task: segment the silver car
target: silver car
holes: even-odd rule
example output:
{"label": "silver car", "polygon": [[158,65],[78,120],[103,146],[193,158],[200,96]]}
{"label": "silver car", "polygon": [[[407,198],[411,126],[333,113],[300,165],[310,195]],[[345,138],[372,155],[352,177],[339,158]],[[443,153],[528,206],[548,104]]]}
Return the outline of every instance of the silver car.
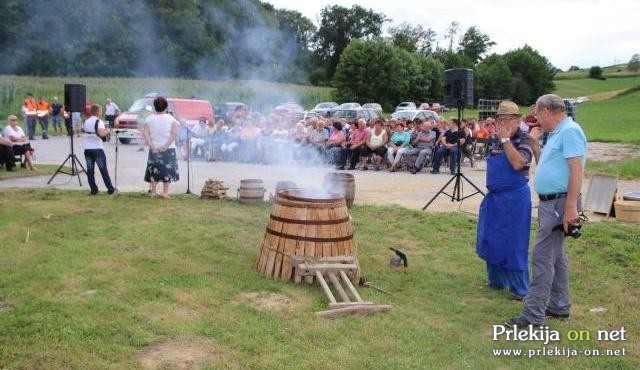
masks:
{"label": "silver car", "polygon": [[392,114],[391,118],[395,119],[402,118],[412,121],[417,118],[425,119],[429,118],[435,120],[439,117],[434,111],[428,110],[404,110],[402,111],[397,111]]}
{"label": "silver car", "polygon": [[400,111],[411,110],[417,110],[416,105],[414,102],[401,102],[396,108],[396,112]]}

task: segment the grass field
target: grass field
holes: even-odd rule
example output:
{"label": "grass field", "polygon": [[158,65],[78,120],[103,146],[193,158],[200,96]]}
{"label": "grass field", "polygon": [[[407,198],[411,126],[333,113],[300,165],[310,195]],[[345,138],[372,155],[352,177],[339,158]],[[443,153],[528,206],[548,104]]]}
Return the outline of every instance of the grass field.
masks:
{"label": "grass field", "polygon": [[[612,66],[602,67],[603,72],[603,76],[609,78],[623,77],[636,76],[640,76],[640,72],[633,72],[626,69],[627,65],[626,63]],[[589,74],[589,68],[586,68],[575,71],[565,72],[556,73],[555,78],[557,80],[572,79],[577,79],[588,78]]]}
{"label": "grass field", "polygon": [[590,78],[576,79],[558,80],[554,81],[556,88],[555,93],[563,97],[569,97],[588,96],[597,100],[603,100],[612,96],[604,93],[615,94],[630,88],[640,86],[640,75],[635,77],[619,78],[611,78],[604,80],[588,79]]}
{"label": "grass field", "polygon": [[[0,191],[0,215],[2,255],[0,268],[0,369],[133,369],[149,363],[149,354],[164,355],[170,368],[173,357],[206,363],[206,368],[306,369],[344,368],[349,369],[496,369],[517,368],[636,369],[640,367],[638,332],[640,325],[640,228],[615,222],[591,223],[584,227],[582,239],[568,241],[573,307],[571,321],[549,323],[564,336],[570,330],[610,330],[627,328],[627,342],[570,342],[566,339],[546,345],[578,349],[626,349],[626,357],[495,357],[491,351],[500,348],[541,350],[542,342],[492,342],[492,324],[499,324],[520,312],[521,304],[508,299],[508,293],[485,288],[485,266],[474,254],[475,220],[461,214],[433,214],[392,207],[354,207],[352,213],[361,265],[368,280],[394,293],[390,296],[370,289],[360,289],[364,299],[395,306],[388,314],[327,320],[312,314],[327,307],[320,287],[279,283],[257,274],[253,266],[269,212],[268,206],[244,206],[232,201],[206,201],[177,197],[168,202],[138,194],[90,197],[82,193],[50,190]],[[388,267],[391,246],[401,248],[409,254],[409,269],[392,271]],[[607,312],[591,313],[594,307],[605,307]]]}
{"label": "grass field", "polygon": [[617,97],[601,101],[584,103],[578,106],[577,115],[577,120],[582,126],[587,136],[589,141],[619,142],[640,143],[640,91],[636,91],[631,93],[622,95]]}
{"label": "grass field", "polygon": [[[20,167],[18,163],[16,163],[16,167],[14,171],[10,172],[6,170],[4,166],[0,170],[0,180],[15,178],[37,176],[48,175],[53,174],[59,165],[51,165],[37,164],[35,165],[36,169],[35,171],[29,171]],[[69,172],[70,168],[66,167],[62,170]]]}
{"label": "grass field", "polygon": [[597,161],[588,160],[586,168],[588,173],[600,173],[616,175],[621,179],[628,180],[640,179],[640,159],[636,158],[628,158],[628,159],[613,162]]}

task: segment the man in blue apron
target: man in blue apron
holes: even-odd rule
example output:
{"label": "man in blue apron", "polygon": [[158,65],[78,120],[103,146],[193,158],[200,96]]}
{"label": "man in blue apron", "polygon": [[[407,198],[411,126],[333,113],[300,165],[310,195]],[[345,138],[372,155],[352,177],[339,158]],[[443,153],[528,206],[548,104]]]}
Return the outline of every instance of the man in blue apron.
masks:
{"label": "man in blue apron", "polygon": [[489,191],[481,203],[478,226],[476,250],[479,257],[487,262],[488,286],[500,289],[508,289],[515,299],[522,300],[527,294],[529,285],[528,262],[528,251],[531,221],[531,196],[528,184],[529,176],[529,168],[533,155],[531,137],[519,128],[521,117],[518,106],[511,101],[502,101],[498,107],[496,130],[497,138],[493,141],[487,161],[487,187]]}

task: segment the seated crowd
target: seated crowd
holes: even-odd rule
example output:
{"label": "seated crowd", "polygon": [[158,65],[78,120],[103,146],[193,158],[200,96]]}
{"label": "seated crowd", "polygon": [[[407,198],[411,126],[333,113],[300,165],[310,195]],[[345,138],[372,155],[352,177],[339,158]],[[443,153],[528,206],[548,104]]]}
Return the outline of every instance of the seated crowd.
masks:
{"label": "seated crowd", "polygon": [[416,119],[412,121],[400,119],[366,121],[361,117],[349,123],[345,117],[337,120],[321,117],[310,117],[303,121],[296,121],[277,115],[266,117],[258,113],[243,111],[226,121],[219,119],[215,122],[202,121],[192,129],[190,135],[183,131],[179,136],[178,149],[184,159],[191,149],[191,158],[212,161],[236,161],[248,163],[317,165],[330,163],[340,170],[348,169],[375,170],[388,169],[391,173],[403,168],[415,174],[430,165],[432,173],[438,173],[441,163],[447,158],[450,170],[454,171],[457,158],[461,154],[473,167],[474,157],[483,156],[487,148],[487,140],[495,134],[495,122],[490,118],[479,123],[474,119],[463,119],[460,132],[456,120]]}

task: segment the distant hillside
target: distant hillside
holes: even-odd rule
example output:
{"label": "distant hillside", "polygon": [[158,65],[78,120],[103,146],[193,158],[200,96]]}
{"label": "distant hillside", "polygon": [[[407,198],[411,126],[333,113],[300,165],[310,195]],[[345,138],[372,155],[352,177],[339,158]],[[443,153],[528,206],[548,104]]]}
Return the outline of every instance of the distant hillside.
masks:
{"label": "distant hillside", "polygon": [[[632,76],[640,76],[640,72],[631,72],[626,69],[627,65],[626,63],[606,67],[602,67],[603,71],[603,76],[607,78],[627,77]],[[589,74],[589,68],[586,68],[575,71],[565,72],[556,73],[555,80],[575,79],[588,78]]]}

